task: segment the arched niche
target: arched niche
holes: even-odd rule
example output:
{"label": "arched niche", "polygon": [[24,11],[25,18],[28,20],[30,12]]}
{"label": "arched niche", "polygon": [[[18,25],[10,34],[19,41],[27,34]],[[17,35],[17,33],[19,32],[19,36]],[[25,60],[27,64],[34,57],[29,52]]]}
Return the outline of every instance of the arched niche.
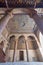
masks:
{"label": "arched niche", "polygon": [[16,42],[15,37],[16,36],[12,35],[9,40],[9,43],[10,49],[14,50]]}
{"label": "arched niche", "polygon": [[26,49],[25,46],[25,37],[24,36],[20,36],[18,39],[18,42],[17,49],[21,50],[19,49]]}
{"label": "arched niche", "polygon": [[35,50],[39,48],[37,42],[33,36],[28,36],[28,48],[32,50]]}
{"label": "arched niche", "polygon": [[[30,56],[28,57],[32,58],[31,61],[36,61],[34,62],[38,61],[36,62],[41,61],[42,61],[42,58],[39,48],[37,41],[34,36],[28,36],[28,48],[30,52]],[[32,56],[31,54],[32,52]]]}

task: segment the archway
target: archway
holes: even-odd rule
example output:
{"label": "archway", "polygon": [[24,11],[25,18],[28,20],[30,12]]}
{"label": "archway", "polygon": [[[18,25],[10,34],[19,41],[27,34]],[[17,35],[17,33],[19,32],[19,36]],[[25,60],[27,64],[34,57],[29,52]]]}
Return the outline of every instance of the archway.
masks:
{"label": "archway", "polygon": [[13,35],[9,37],[9,40],[7,52],[7,61],[9,62],[13,62],[14,61],[15,51],[16,44],[15,35]]}
{"label": "archway", "polygon": [[27,57],[25,57],[26,55],[26,41],[24,36],[22,34],[18,39],[17,49],[19,54],[19,59],[17,60],[22,61],[27,61]]}
{"label": "archway", "polygon": [[35,40],[34,36],[28,36],[28,46],[29,52],[28,50],[29,60],[33,62],[33,61],[38,62],[38,61],[42,61],[42,57],[37,43],[36,38]]}
{"label": "archway", "polygon": [[10,49],[14,49],[15,47],[15,42],[16,44],[15,37],[16,36],[12,35],[9,40],[10,45]]}
{"label": "archway", "polygon": [[25,37],[24,36],[20,36],[18,40],[18,42],[17,49],[25,49]]}
{"label": "archway", "polygon": [[29,49],[33,49],[34,50],[38,49],[38,45],[37,42],[33,36],[28,36],[28,42],[29,46],[28,44]]}

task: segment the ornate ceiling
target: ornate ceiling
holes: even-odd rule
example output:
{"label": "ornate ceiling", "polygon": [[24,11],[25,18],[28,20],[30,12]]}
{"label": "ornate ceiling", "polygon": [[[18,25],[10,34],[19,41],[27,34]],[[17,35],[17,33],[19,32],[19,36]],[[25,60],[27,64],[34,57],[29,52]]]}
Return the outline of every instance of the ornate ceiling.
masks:
{"label": "ornate ceiling", "polygon": [[13,8],[22,7],[20,8],[25,7],[33,7],[34,9],[34,5],[36,7],[43,7],[43,0],[0,0],[0,7]]}
{"label": "ornate ceiling", "polygon": [[13,33],[18,32],[33,32],[34,26],[35,28],[35,24],[34,20],[27,15],[14,15],[14,17],[10,19],[7,25],[7,30]]}
{"label": "ornate ceiling", "polygon": [[[7,27],[7,30],[12,33],[19,32],[27,32],[25,33],[30,32],[28,33],[33,32],[34,32],[35,29],[34,29],[36,26],[35,21],[27,15],[21,14],[23,15],[17,14],[22,12],[23,13],[25,13],[21,11],[23,10],[19,9],[13,9],[13,11],[12,16],[14,14],[13,18],[10,19],[6,27]],[[0,11],[0,20],[3,16],[4,18],[5,12],[6,14],[7,9],[5,9],[1,8]],[[43,12],[43,9],[41,8],[38,8],[34,10],[37,10],[37,12],[39,15],[40,17],[40,13],[42,16]],[[16,15],[15,16],[15,14],[16,14]]]}

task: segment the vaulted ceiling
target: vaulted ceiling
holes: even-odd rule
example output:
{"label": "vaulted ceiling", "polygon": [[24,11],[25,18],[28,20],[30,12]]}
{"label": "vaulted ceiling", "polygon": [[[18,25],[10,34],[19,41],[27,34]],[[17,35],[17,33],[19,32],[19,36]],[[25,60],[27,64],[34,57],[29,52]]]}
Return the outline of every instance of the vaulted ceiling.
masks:
{"label": "vaulted ceiling", "polygon": [[18,32],[33,32],[34,26],[35,28],[35,23],[33,19],[32,19],[27,15],[14,15],[14,17],[10,19],[7,25],[7,30],[13,33]]}
{"label": "vaulted ceiling", "polygon": [[[24,12],[23,13],[21,9],[13,9],[13,11],[12,16],[14,14],[13,18],[10,19],[6,27],[6,28],[10,33],[21,32],[27,32],[25,33],[30,32],[28,33],[33,32],[35,32],[33,31],[37,28],[35,28],[36,26],[35,22],[31,17],[30,19],[29,15],[25,15],[23,14]],[[8,10],[4,8],[1,8],[0,11],[0,20],[5,16],[6,10],[8,13]],[[38,9],[40,8],[34,10],[38,11],[37,12],[40,17],[40,15],[43,16],[43,9],[42,8]],[[22,13],[22,15],[21,15],[17,13]],[[16,15],[15,16],[15,14],[16,14]]]}

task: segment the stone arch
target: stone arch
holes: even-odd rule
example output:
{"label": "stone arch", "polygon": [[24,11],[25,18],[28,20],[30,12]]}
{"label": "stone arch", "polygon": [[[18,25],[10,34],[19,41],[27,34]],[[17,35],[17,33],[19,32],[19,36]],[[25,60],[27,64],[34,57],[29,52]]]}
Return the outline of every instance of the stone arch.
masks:
{"label": "stone arch", "polygon": [[25,49],[25,38],[22,34],[20,37],[19,35],[18,42],[17,48],[20,49]]}
{"label": "stone arch", "polygon": [[39,43],[40,43],[37,38],[35,34],[30,34],[26,37],[28,38],[28,36],[30,36],[34,37],[36,41],[39,48],[41,47]]}
{"label": "stone arch", "polygon": [[8,42],[10,38],[10,37],[15,36],[14,34],[9,34],[8,37]]}
{"label": "stone arch", "polygon": [[30,49],[34,49],[35,50],[39,48],[36,40],[34,36],[28,36],[28,45]]}
{"label": "stone arch", "polygon": [[10,37],[14,35],[16,40],[17,37],[17,41],[20,36],[24,36],[26,41],[28,37],[29,36],[33,36],[37,42],[38,46],[41,47],[37,38],[36,35],[31,33],[32,34],[22,34],[24,35],[20,34],[10,34],[8,37],[8,42],[10,38]]}
{"label": "stone arch", "polygon": [[10,49],[13,49],[14,51],[16,41],[15,38],[15,36],[13,34],[11,37],[10,35],[9,42]]}
{"label": "stone arch", "polygon": [[[30,41],[32,41],[32,45],[30,46],[33,46],[29,49],[32,51],[33,56],[30,55],[33,60],[31,61],[42,61],[42,56],[40,51],[40,47],[37,37],[34,35],[30,35],[28,36]],[[30,47],[29,44],[28,46]]]}
{"label": "stone arch", "polygon": [[21,37],[20,35],[18,39],[22,39],[21,38],[25,39],[24,35],[21,35]]}

